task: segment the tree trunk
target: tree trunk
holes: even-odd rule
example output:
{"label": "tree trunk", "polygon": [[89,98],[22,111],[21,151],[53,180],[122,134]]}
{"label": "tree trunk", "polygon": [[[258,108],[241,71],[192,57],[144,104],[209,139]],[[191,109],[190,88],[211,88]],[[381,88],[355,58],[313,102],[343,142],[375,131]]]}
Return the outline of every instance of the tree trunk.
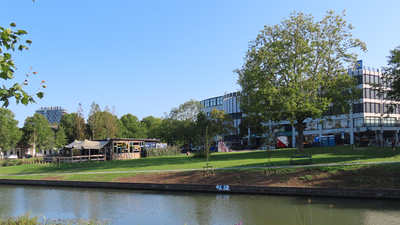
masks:
{"label": "tree trunk", "polygon": [[303,135],[304,131],[304,128],[302,124],[303,121],[301,121],[294,125],[294,126],[298,132],[297,139],[297,152],[303,152],[304,150],[303,138],[304,134]]}

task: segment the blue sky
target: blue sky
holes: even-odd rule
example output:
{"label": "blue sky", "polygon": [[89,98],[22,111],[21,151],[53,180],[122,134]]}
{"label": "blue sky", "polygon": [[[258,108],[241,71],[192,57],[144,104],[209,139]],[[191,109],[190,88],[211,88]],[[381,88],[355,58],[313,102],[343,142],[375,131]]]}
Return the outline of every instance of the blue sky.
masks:
{"label": "blue sky", "polygon": [[21,128],[26,117],[33,115],[36,109],[41,107],[60,106],[67,109],[69,113],[76,112],[80,102],[86,118],[93,101],[97,102],[102,109],[115,107],[119,117],[129,113],[141,118],[151,115],[157,117],[182,103],[191,99],[201,100],[238,90],[237,77],[233,70],[242,66],[248,44],[266,24],[276,24],[295,10],[310,13],[319,21],[330,8],[339,13],[346,9],[346,20],[355,26],[353,36],[367,43],[368,53],[357,51],[365,66],[379,68],[386,65],[389,51],[400,45],[400,25],[398,17],[399,0],[385,1],[302,1],[298,0],[286,1],[248,1],[221,0],[183,1],[83,0],[61,1],[37,0],[35,4],[30,0],[2,1],[1,26],[8,27],[11,22],[17,23],[17,28],[30,32],[26,37],[34,42],[27,51],[13,53],[14,62],[18,68],[15,78],[12,82],[2,81],[4,85],[9,86],[15,82],[23,82],[30,67],[39,72],[34,76],[30,76],[29,85],[26,89],[29,93],[35,93],[41,81],[46,80],[45,98],[27,106],[11,104],[8,108],[14,112]]}

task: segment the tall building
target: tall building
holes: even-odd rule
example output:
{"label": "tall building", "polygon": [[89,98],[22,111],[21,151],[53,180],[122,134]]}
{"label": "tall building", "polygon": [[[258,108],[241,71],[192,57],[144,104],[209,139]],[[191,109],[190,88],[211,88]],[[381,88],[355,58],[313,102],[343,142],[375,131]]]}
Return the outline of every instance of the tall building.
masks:
{"label": "tall building", "polygon": [[[233,120],[234,124],[233,124],[239,132],[239,126],[241,122],[242,116],[242,112],[239,106],[239,104],[237,100],[238,92],[234,92],[230,93],[225,93],[224,95],[211,98],[200,101],[202,108],[201,110],[206,113],[207,117],[209,114],[214,108],[218,110],[224,110],[226,114],[230,115],[230,116]],[[225,137],[223,138],[230,141],[240,142],[241,141],[241,137],[240,137],[236,134],[232,134]]]}
{"label": "tall building", "polygon": [[[378,69],[360,66],[360,67],[348,70],[348,74],[358,80],[358,88],[363,90],[359,101],[354,106],[351,115],[341,115],[334,117],[329,120],[322,118],[314,120],[308,119],[304,120],[305,125],[304,136],[306,140],[314,140],[315,137],[334,137],[336,145],[347,144],[353,144],[354,142],[365,141],[372,143],[387,143],[390,139],[395,138],[397,143],[399,141],[400,125],[400,102],[393,102],[384,99],[384,96],[379,96],[377,91],[375,91],[369,83],[383,83],[382,72]],[[239,104],[236,100],[236,93],[230,93],[219,97],[207,99],[200,102],[204,107],[202,110],[207,113],[211,111],[214,107],[220,110],[225,110],[225,112],[235,119],[235,125],[239,125],[242,118],[242,112]],[[284,136],[288,137],[290,146],[295,146],[296,140],[295,136],[298,134],[294,127],[290,125],[288,121],[282,121],[279,123],[272,123],[273,130],[277,136]],[[245,142],[248,137],[239,137]],[[389,107],[393,107],[393,111],[389,113]],[[230,140],[231,138],[225,136],[224,140]]]}
{"label": "tall building", "polygon": [[62,115],[63,115],[67,113],[67,110],[58,106],[56,107],[42,107],[34,112],[42,115],[46,117],[49,123],[49,124],[58,123],[59,125]]}

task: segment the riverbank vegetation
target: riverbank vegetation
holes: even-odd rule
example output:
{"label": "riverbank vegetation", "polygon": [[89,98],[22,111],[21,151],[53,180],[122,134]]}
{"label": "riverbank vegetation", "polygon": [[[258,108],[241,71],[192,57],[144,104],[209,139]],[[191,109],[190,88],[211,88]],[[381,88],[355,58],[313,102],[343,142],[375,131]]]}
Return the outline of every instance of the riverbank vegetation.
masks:
{"label": "riverbank vegetation", "polygon": [[28,212],[24,214],[16,217],[4,217],[4,216],[0,214],[0,225],[38,225],[42,224],[49,225],[102,225],[111,224],[109,223],[111,222],[107,221],[92,219],[86,220],[81,218],[81,219],[68,220],[52,219],[46,219],[46,217],[42,215],[43,216],[37,216],[33,215],[32,216],[30,212]]}

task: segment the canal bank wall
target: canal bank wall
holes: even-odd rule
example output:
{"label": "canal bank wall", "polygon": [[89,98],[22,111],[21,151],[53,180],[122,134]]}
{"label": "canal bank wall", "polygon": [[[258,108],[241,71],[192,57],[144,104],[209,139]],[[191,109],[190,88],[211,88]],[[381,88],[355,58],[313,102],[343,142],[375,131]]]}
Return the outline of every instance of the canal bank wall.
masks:
{"label": "canal bank wall", "polygon": [[337,197],[370,198],[381,198],[400,199],[400,190],[386,189],[357,189],[335,188],[312,188],[290,187],[277,187],[255,186],[222,185],[209,185],[187,184],[167,184],[143,183],[104,182],[76,181],[60,181],[36,180],[0,179],[0,185],[20,185],[43,186],[69,187],[80,188],[101,188],[122,189],[141,190],[164,191],[178,191],[201,192],[205,192],[225,194],[253,194],[276,195],[318,196]]}

